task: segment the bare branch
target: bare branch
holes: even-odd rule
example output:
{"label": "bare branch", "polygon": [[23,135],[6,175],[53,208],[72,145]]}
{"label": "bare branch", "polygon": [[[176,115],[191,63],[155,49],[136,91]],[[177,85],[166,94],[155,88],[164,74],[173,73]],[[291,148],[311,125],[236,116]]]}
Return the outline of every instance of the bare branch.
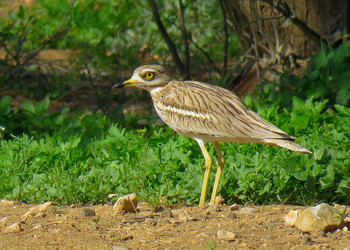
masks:
{"label": "bare branch", "polygon": [[177,51],[176,45],[174,43],[167,32],[161,20],[159,13],[158,7],[155,1],[156,0],[147,0],[151,8],[153,16],[160,32],[169,48],[170,52],[171,53],[176,66],[182,75],[185,75],[186,73],[185,67]]}
{"label": "bare branch", "polygon": [[185,56],[184,65],[186,74],[185,77],[186,79],[190,79],[190,59],[189,40],[188,35],[185,24],[184,11],[185,8],[183,4],[182,0],[179,0],[179,6],[180,16],[181,28],[183,36],[185,49]]}
{"label": "bare branch", "polygon": [[227,70],[228,52],[228,37],[229,39],[227,23],[226,11],[224,6],[222,0],[219,0],[219,1],[221,8],[223,16],[224,30],[225,41],[224,42],[224,64],[222,72],[223,75],[225,76]]}
{"label": "bare branch", "polygon": [[192,38],[191,36],[190,39],[193,44],[200,52],[204,54],[204,55],[207,59],[208,61],[215,70],[216,71],[220,73],[221,73],[220,69],[217,67],[216,66],[214,62],[210,57],[208,53],[201,48]]}

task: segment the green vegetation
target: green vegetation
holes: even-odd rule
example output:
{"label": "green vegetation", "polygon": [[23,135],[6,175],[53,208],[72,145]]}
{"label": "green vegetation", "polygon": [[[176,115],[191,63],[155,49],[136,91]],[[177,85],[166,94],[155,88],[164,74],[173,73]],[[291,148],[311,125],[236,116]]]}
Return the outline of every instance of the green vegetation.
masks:
{"label": "green vegetation", "polygon": [[[108,193],[124,194],[134,192],[155,205],[164,196],[171,202],[197,202],[200,195],[204,161],[199,148],[195,141],[176,134],[167,127],[151,127],[143,129],[122,128],[126,125],[113,123],[118,119],[95,113],[76,113],[71,115],[66,108],[59,113],[48,113],[49,102],[45,99],[41,104],[24,103],[23,113],[10,107],[10,98],[3,98],[0,103],[1,123],[6,126],[5,140],[1,140],[0,159],[0,193],[2,197],[33,202],[40,202],[51,200],[61,204],[106,202]],[[315,153],[311,156],[303,155],[283,149],[263,145],[247,144],[243,145],[231,143],[222,145],[227,164],[222,178],[220,194],[229,202],[264,204],[273,203],[312,204],[316,202],[329,202],[348,203],[350,195],[350,154],[348,150],[350,146],[350,109],[341,105],[335,105],[335,110],[324,108],[327,102],[319,102],[309,99],[305,101],[294,97],[292,108],[280,110],[275,106],[259,109],[259,113],[287,132],[301,138],[297,141]],[[214,148],[210,146],[210,153],[215,155]]]}
{"label": "green vegetation", "polygon": [[[122,115],[122,111],[101,113],[64,108],[58,112],[49,111],[53,104],[51,100],[77,87],[76,80],[87,81],[87,76],[78,72],[86,66],[96,69],[96,75],[105,70],[113,76],[115,68],[122,69],[131,68],[144,61],[168,65],[168,50],[152,20],[152,15],[145,4],[134,1],[76,1],[71,4],[64,1],[38,1],[32,9],[19,8],[17,12],[11,12],[8,19],[0,24],[0,43],[10,53],[0,60],[1,74],[0,83],[4,90],[21,88],[23,95],[42,102],[27,101],[17,105],[11,97],[0,98],[0,197],[30,202],[52,201],[58,204],[89,203],[108,202],[107,195],[111,193],[122,195],[133,192],[156,206],[160,201],[193,203],[199,200],[204,169],[204,159],[196,142],[186,137],[178,135],[166,126],[155,126],[155,115],[145,117],[151,125],[145,126],[136,125],[136,121],[145,118],[134,115]],[[313,58],[309,71],[301,78],[290,76],[288,72],[282,74],[280,83],[265,83],[255,95],[243,98],[246,104],[265,118],[288,133],[298,138],[297,142],[315,153],[311,155],[303,155],[283,149],[264,145],[227,143],[221,145],[226,161],[219,192],[227,202],[266,204],[274,203],[311,204],[322,202],[349,204],[350,198],[350,84],[350,41],[329,52],[322,50]],[[186,7],[187,27],[192,33],[192,39],[209,54],[218,66],[222,61],[223,39],[217,30],[222,29],[222,22],[212,1],[202,2],[193,1]],[[42,72],[34,77],[28,77],[38,70],[38,62],[17,60],[37,51],[45,42],[48,48],[81,50],[78,66],[68,74],[59,74],[51,67],[48,75]],[[181,31],[176,22],[176,9],[173,3],[165,2],[160,7],[167,30],[177,44],[181,44]],[[237,38],[230,34],[229,58],[233,58],[239,54]],[[203,63],[207,57],[199,53],[191,57],[194,65]],[[214,146],[209,146],[209,152],[216,158]],[[212,186],[215,173],[215,166],[209,182]],[[208,243],[210,248],[215,248],[215,243]]]}

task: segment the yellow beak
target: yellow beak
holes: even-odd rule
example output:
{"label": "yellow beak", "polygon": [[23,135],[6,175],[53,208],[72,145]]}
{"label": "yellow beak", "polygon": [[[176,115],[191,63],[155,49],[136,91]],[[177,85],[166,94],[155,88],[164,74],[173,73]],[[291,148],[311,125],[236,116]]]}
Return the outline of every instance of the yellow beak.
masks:
{"label": "yellow beak", "polygon": [[113,88],[117,88],[130,87],[134,86],[134,85],[142,82],[136,80],[130,79],[122,83],[118,83],[113,86]]}

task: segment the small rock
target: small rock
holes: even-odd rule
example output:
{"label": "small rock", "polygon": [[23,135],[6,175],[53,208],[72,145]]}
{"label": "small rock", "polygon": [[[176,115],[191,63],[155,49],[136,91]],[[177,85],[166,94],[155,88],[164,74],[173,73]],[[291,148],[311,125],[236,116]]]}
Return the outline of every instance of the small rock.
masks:
{"label": "small rock", "polygon": [[297,218],[295,222],[295,226],[301,231],[310,233],[314,232],[323,231],[327,231],[339,228],[343,225],[343,220],[339,214],[335,213],[335,209],[329,206],[328,204],[322,203],[317,206],[308,208],[303,210]]}
{"label": "small rock", "polygon": [[29,211],[24,214],[21,218],[21,222],[27,221],[25,220],[30,216],[34,216],[40,213],[44,213],[52,204],[52,202],[46,202],[46,203],[30,208]]}
{"label": "small rock", "polygon": [[122,246],[115,245],[111,248],[114,250],[128,250],[130,249]]}
{"label": "small rock", "polygon": [[235,204],[232,204],[229,208],[231,211],[238,210],[238,206],[235,202]]}
{"label": "small rock", "polygon": [[226,201],[220,196],[216,196],[214,202],[215,205],[219,206],[224,205],[222,204]]}
{"label": "small rock", "polygon": [[157,220],[148,218],[148,219],[145,220],[145,224],[149,226],[156,226],[158,222]]}
{"label": "small rock", "polygon": [[135,194],[129,194],[119,198],[113,207],[114,215],[121,214],[128,212],[133,212],[133,213],[137,212],[136,210],[138,202]]}
{"label": "small rock", "polygon": [[221,211],[221,209],[217,206],[219,205],[214,204],[216,205],[209,206],[206,210],[205,214],[207,215],[214,214]]}
{"label": "small rock", "polygon": [[108,194],[107,198],[108,196],[108,200],[109,199],[119,196],[116,194]]}
{"label": "small rock", "polygon": [[239,211],[240,213],[252,215],[257,213],[258,211],[258,209],[251,207],[242,207]]}
{"label": "small rock", "polygon": [[346,225],[343,229],[344,232],[348,232],[348,227]]}
{"label": "small rock", "polygon": [[8,219],[8,217],[6,216],[1,219],[0,220],[0,227],[2,227],[6,226]]}
{"label": "small rock", "polygon": [[91,217],[96,215],[96,213],[93,209],[89,208],[83,208],[81,211],[83,215],[83,216],[87,217]]}
{"label": "small rock", "polygon": [[14,201],[10,201],[6,199],[4,199],[0,201],[0,205],[10,205],[11,206],[15,205],[15,202]]}
{"label": "small rock", "polygon": [[194,237],[198,238],[209,237],[209,235],[203,232],[199,233]]}
{"label": "small rock", "polygon": [[195,220],[195,218],[190,215],[186,210],[185,212],[181,213],[178,214],[178,217],[180,222],[185,222]]}
{"label": "small rock", "polygon": [[286,215],[285,220],[285,225],[288,226],[294,226],[295,224],[295,222],[297,218],[301,211],[302,210],[290,210],[290,212]]}
{"label": "small rock", "polygon": [[232,232],[224,230],[218,230],[217,233],[217,238],[221,240],[229,241],[233,241],[236,237],[236,234]]}
{"label": "small rock", "polygon": [[17,223],[13,223],[12,225],[6,227],[4,231],[4,233],[16,233],[21,231],[21,223],[15,222]]}
{"label": "small rock", "polygon": [[237,218],[237,214],[234,212],[230,212],[227,216],[228,219],[236,219]]}

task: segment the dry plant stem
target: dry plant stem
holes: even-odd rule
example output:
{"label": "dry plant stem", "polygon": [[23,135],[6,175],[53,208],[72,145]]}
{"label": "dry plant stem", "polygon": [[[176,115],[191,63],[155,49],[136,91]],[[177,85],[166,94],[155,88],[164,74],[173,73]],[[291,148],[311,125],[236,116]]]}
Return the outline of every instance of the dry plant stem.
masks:
{"label": "dry plant stem", "polygon": [[182,0],[179,0],[179,6],[181,26],[181,31],[182,31],[185,49],[185,57],[184,64],[186,75],[185,74],[185,79],[190,79],[190,58],[189,41],[188,34],[186,28],[184,15],[184,11],[185,9]]}
{"label": "dry plant stem", "polygon": [[224,28],[224,53],[223,68],[222,73],[224,77],[225,77],[227,70],[228,52],[228,40],[229,36],[228,33],[227,20],[226,11],[224,6],[222,0],[219,0],[220,6],[222,11]]}
{"label": "dry plant stem", "polygon": [[214,62],[206,51],[199,46],[192,38],[191,36],[190,39],[193,45],[206,57],[212,68],[214,68],[214,70],[220,73],[221,73],[221,70],[216,66]]}
{"label": "dry plant stem", "polygon": [[182,75],[185,75],[186,73],[185,67],[178,53],[176,46],[170,37],[165,28],[161,20],[156,2],[153,0],[147,0],[151,8],[152,13],[155,21],[161,34],[165,41],[170,51],[175,64]]}
{"label": "dry plant stem", "polygon": [[[73,0],[71,3],[66,15],[65,16],[61,23],[59,27],[50,38],[45,41],[38,47],[33,51],[31,52],[26,56],[24,58],[22,62],[20,62],[20,58],[16,59],[17,64],[15,68],[11,71],[13,75],[17,73],[20,69],[32,59],[39,54],[41,50],[42,50],[49,44],[59,39],[65,35],[70,29],[71,28],[65,28],[63,27],[67,19],[71,12],[73,6],[76,1],[77,0]],[[29,19],[22,34],[19,45],[18,51],[16,51],[16,56],[20,56],[22,51],[22,45],[25,39],[26,34],[25,31],[28,24],[30,20]]]}

